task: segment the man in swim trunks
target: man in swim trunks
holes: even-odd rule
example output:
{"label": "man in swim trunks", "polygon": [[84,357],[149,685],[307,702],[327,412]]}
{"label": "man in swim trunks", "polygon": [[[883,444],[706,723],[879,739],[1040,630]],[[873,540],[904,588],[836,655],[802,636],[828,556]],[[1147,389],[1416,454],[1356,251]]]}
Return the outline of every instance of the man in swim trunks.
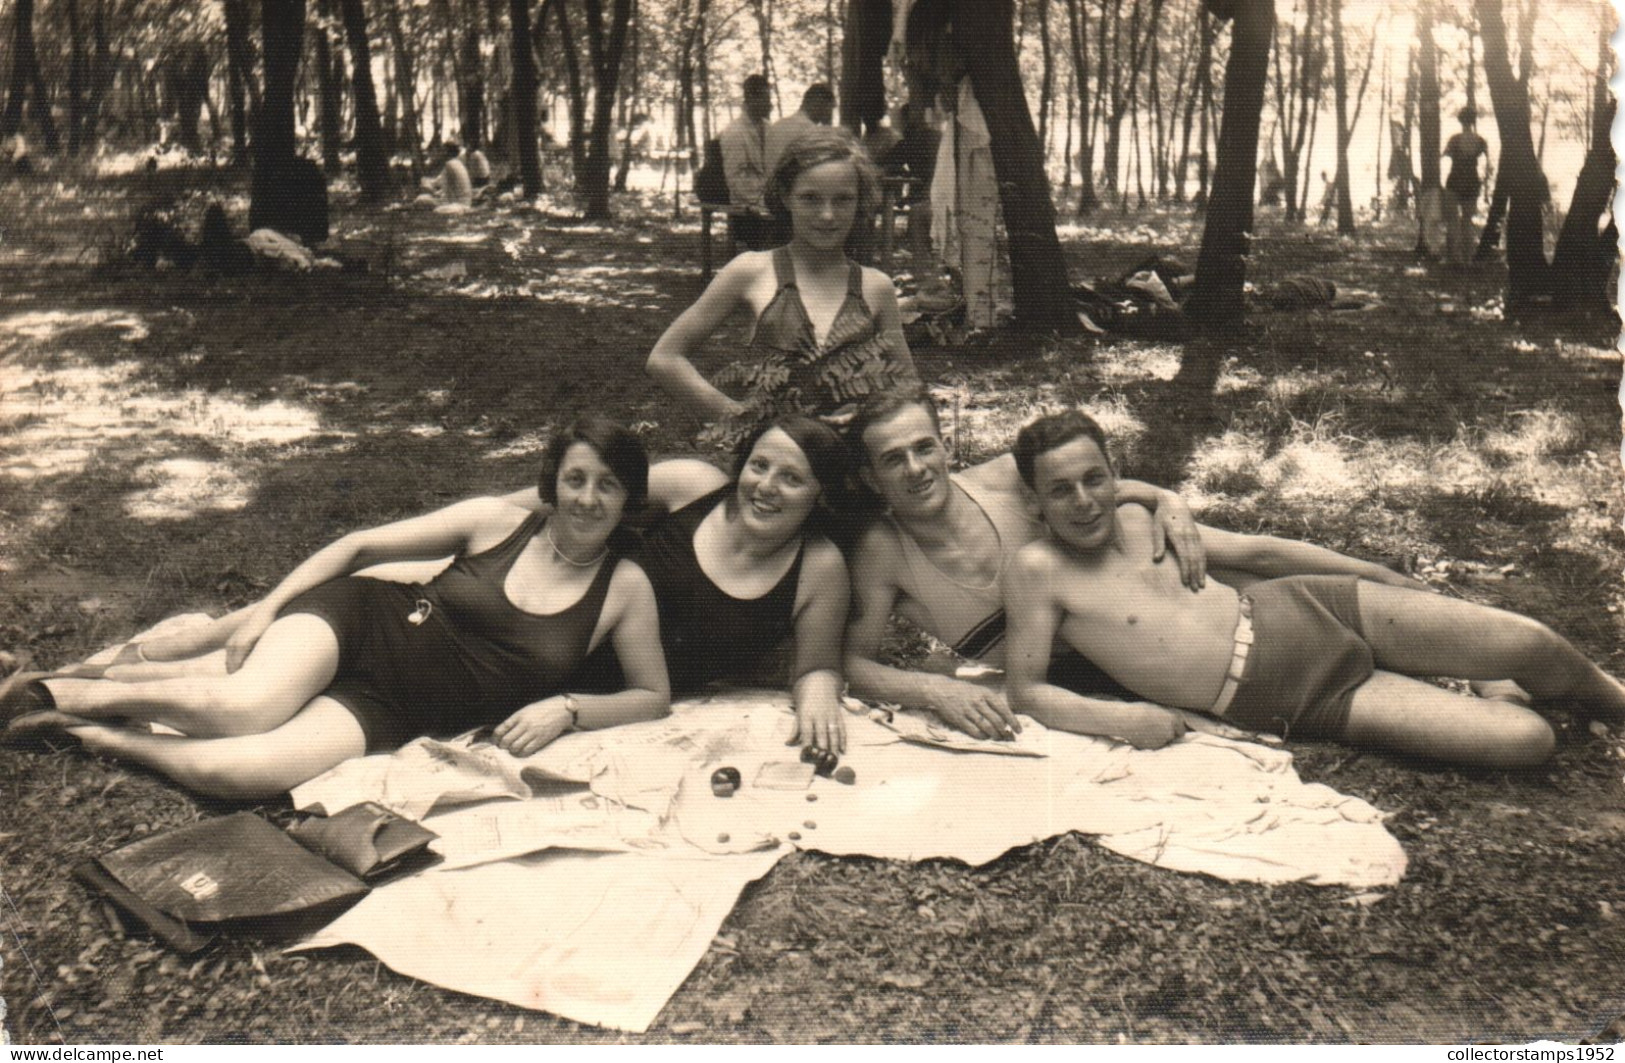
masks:
{"label": "man in swim trunks", "polygon": [[[1007,738],[1020,728],[1001,691],[936,672],[890,667],[877,659],[893,611],[951,647],[960,657],[998,669],[1004,662],[1004,606],[1000,580],[1016,550],[1047,532],[1028,512],[1015,464],[1008,454],[954,474],[948,471],[948,456],[930,397],[917,390],[878,394],[864,403],[850,428],[851,442],[861,453],[860,477],[886,506],[887,516],[865,529],[850,557],[853,599],[845,643],[845,673],[853,693],[911,708],[928,709],[967,734],[987,738]],[[1205,578],[1201,541],[1192,514],[1176,494],[1134,481],[1120,482],[1122,500],[1147,506],[1146,548],[1160,559],[1167,545],[1174,546],[1181,576],[1196,588]],[[1074,689],[1126,695],[1126,691],[1074,653],[1058,661],[1056,680]]]}
{"label": "man in swim trunks", "polygon": [[1156,748],[1185,730],[1182,716],[1160,706],[1089,699],[1056,686],[1045,677],[1057,636],[1138,694],[1164,705],[1204,712],[1250,729],[1383,748],[1476,767],[1523,768],[1544,762],[1556,740],[1543,717],[1520,704],[1459,696],[1406,675],[1460,674],[1472,679],[1512,678],[1538,701],[1564,700],[1610,725],[1625,723],[1625,688],[1543,624],[1515,614],[1431,593],[1423,585],[1382,567],[1305,543],[1198,527],[1213,564],[1282,577],[1250,585],[1243,594],[1217,580],[1193,592],[1170,566],[1159,565],[1148,544],[1149,518],[1139,507],[1120,505],[1102,429],[1084,414],[1072,411],[1038,419],[1020,432],[1012,454],[1032,502],[1053,535],[1019,550],[1004,581],[1008,614],[1007,684],[1012,706],[1055,728],[1120,738],[1142,748]]}

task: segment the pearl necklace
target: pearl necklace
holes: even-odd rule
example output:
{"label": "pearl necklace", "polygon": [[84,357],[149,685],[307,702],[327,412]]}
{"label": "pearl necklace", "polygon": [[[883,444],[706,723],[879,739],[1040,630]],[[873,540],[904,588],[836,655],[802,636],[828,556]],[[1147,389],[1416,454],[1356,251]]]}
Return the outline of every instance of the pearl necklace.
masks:
{"label": "pearl necklace", "polygon": [[559,547],[553,537],[550,523],[544,526],[544,535],[552,549],[555,556],[566,563],[578,568],[590,568],[602,561],[608,555],[609,547],[605,546],[598,555],[586,561],[577,561],[565,554]]}

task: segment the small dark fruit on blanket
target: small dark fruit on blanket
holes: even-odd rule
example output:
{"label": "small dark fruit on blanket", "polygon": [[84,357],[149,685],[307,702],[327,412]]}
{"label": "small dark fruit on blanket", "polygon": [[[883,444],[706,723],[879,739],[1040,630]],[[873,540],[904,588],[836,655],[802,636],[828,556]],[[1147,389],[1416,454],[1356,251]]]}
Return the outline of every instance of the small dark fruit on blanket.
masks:
{"label": "small dark fruit on blanket", "polygon": [[835,771],[833,777],[838,782],[847,785],[854,785],[856,781],[856,773],[850,766],[844,766]]}
{"label": "small dark fruit on blanket", "polygon": [[815,766],[816,773],[822,776],[828,777],[835,771],[839,763],[839,758],[835,753],[825,750],[820,750]]}
{"label": "small dark fruit on blanket", "polygon": [[803,762],[816,764],[824,752],[819,746],[812,744],[803,747],[800,754],[800,760]]}
{"label": "small dark fruit on blanket", "polygon": [[711,785],[714,795],[721,797],[731,797],[741,785],[742,779],[740,772],[734,767],[724,767],[716,770],[711,777]]}

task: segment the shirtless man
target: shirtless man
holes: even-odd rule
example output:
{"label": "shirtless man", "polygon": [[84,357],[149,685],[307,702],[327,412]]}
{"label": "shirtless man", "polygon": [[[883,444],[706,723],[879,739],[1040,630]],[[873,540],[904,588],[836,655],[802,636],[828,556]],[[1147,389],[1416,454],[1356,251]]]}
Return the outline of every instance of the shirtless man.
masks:
{"label": "shirtless man", "polygon": [[[854,602],[845,642],[845,674],[853,693],[935,713],[970,736],[1008,738],[1020,728],[1001,691],[941,674],[890,667],[877,660],[890,615],[896,611],[970,660],[996,668],[1004,664],[1004,609],[1000,579],[1017,549],[1047,533],[1027,510],[1015,464],[1009,455],[951,474],[934,406],[924,393],[897,392],[875,396],[864,403],[850,429],[851,440],[862,449],[860,477],[888,508],[887,516],[864,531],[850,559]],[[1144,547],[1160,561],[1168,544],[1175,548],[1181,580],[1200,588],[1205,577],[1201,538],[1189,509],[1175,494],[1133,481],[1120,482],[1122,499],[1147,506]],[[1070,654],[1057,663],[1057,680],[1074,689],[1128,694],[1082,658]]]}
{"label": "shirtless man", "polygon": [[1430,593],[1422,585],[1385,568],[1305,543],[1198,527],[1211,562],[1263,574],[1306,573],[1252,584],[1243,594],[1217,581],[1193,592],[1170,566],[1159,565],[1147,544],[1149,518],[1140,508],[1121,505],[1100,426],[1081,412],[1072,411],[1039,419],[1019,433],[1013,454],[1031,501],[1053,535],[1020,549],[1006,577],[1008,694],[1013,706],[1052,727],[1079,733],[1114,736],[1145,748],[1165,744],[1186,729],[1178,713],[1156,706],[1089,699],[1049,683],[1045,675],[1056,636],[1147,699],[1219,717],[1242,728],[1388,749],[1481,768],[1536,766],[1549,756],[1556,740],[1549,724],[1529,708],[1508,702],[1458,696],[1407,675],[1461,675],[1475,679],[1512,678],[1538,702],[1566,701],[1614,727],[1625,721],[1625,689],[1543,624],[1515,614]]}

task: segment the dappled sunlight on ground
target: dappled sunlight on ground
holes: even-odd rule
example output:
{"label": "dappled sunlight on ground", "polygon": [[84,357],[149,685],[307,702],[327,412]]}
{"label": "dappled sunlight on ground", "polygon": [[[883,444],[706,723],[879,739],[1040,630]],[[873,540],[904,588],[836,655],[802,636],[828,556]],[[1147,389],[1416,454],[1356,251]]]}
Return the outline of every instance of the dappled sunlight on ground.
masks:
{"label": "dappled sunlight on ground", "polygon": [[150,331],[148,325],[139,315],[113,310],[69,311],[52,310],[20,313],[0,318],[0,355],[19,339],[33,341],[49,341],[69,332],[92,328],[103,327],[122,330],[120,338],[128,342],[136,342],[146,338]]}
{"label": "dappled sunlight on ground", "polygon": [[[246,459],[244,449],[259,446],[280,447],[334,434],[323,429],[316,412],[283,400],[255,403],[238,394],[200,390],[164,391],[138,379],[142,365],[132,360],[101,366],[80,364],[68,353],[69,363],[58,368],[6,364],[7,387],[0,401],[0,482],[34,485],[31,520],[46,519],[60,508],[41,493],[99,466],[136,465],[129,477],[140,486],[123,497],[124,512],[137,521],[168,521],[245,506],[253,487],[238,468]],[[62,320],[24,324],[30,341],[57,338]],[[107,312],[96,324],[136,320]],[[226,456],[199,456],[199,449],[229,448]],[[73,324],[86,315],[54,315]]]}
{"label": "dappled sunlight on ground", "polygon": [[226,512],[242,509],[250,500],[253,488],[224,461],[208,461],[192,458],[172,458],[143,465],[134,471],[134,478],[140,481],[150,481],[152,485],[127,493],[123,500],[124,511],[133,519],[147,521],[184,520],[203,512]]}
{"label": "dappled sunlight on ground", "polygon": [[501,460],[520,457],[539,456],[546,448],[548,434],[544,432],[527,432],[519,437],[505,442],[485,454],[486,460]]}
{"label": "dappled sunlight on ground", "polygon": [[1122,344],[1114,354],[1114,358],[1099,365],[1099,377],[1104,383],[1111,384],[1140,380],[1147,378],[1165,381],[1172,380],[1179,370],[1182,354],[1180,348],[1168,345]]}

